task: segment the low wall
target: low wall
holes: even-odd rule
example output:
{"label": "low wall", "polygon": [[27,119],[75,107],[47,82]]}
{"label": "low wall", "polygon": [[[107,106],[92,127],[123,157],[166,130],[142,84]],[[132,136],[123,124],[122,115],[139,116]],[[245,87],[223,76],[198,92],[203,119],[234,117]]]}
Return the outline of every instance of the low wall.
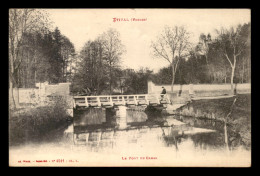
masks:
{"label": "low wall", "polygon": [[[182,94],[193,94],[201,96],[214,96],[218,95],[229,94],[231,89],[231,85],[229,84],[184,84],[186,85],[175,84],[173,87],[173,93],[179,94],[180,90]],[[155,85],[152,81],[148,81],[148,94],[159,93],[161,93],[163,87],[165,88],[167,92],[171,92],[171,85]],[[246,83],[244,84],[236,84],[234,85],[237,92],[238,93],[250,93],[251,91],[251,85],[250,83]]]}
{"label": "low wall", "polygon": [[48,95],[54,94],[59,95],[65,96],[63,95],[69,95],[70,93],[70,83],[60,83],[56,85],[46,85],[45,88],[45,94]]}
{"label": "low wall", "polygon": [[[36,86],[38,88],[14,88],[13,91],[14,99],[17,107],[19,107],[27,104],[32,105],[43,105],[49,100],[48,96],[53,95],[57,95],[65,97],[69,97],[65,99],[71,100],[70,99],[70,83],[61,83],[53,85],[50,85],[46,83],[37,83]],[[11,89],[9,89],[9,96],[11,93]],[[10,99],[11,97],[8,99],[11,101]]]}
{"label": "low wall", "polygon": [[21,103],[37,103],[42,96],[40,93],[39,89],[29,88],[18,88],[20,89],[16,89],[13,91],[17,93],[15,94],[18,94],[18,102]]}

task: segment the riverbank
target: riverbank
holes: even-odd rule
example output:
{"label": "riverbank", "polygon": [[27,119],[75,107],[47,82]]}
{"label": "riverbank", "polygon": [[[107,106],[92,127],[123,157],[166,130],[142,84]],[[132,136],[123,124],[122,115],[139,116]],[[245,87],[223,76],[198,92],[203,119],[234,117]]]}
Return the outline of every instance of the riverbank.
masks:
{"label": "riverbank", "polygon": [[242,145],[249,149],[251,146],[251,94],[239,94],[233,97],[217,99],[209,99],[193,100],[187,104],[181,107],[175,111],[175,115],[181,116],[185,116],[197,118],[202,118],[214,120],[219,121],[223,121],[227,116],[231,110],[231,107],[236,97],[236,101],[233,107],[232,112],[228,118],[228,126],[229,142],[231,146],[235,146]]}
{"label": "riverbank", "polygon": [[9,118],[9,145],[12,146],[24,144],[24,143],[33,141],[37,141],[52,131],[67,125],[69,118],[63,103],[58,101],[46,106],[39,107],[33,108],[29,108],[31,109],[26,108],[22,110],[14,110],[10,111]]}

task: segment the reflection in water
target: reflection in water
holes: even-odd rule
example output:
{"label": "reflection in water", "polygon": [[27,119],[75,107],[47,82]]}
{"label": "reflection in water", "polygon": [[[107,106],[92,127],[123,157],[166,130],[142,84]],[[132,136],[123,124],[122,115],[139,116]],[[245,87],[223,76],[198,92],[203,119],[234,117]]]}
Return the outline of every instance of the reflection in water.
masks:
{"label": "reflection in water", "polygon": [[225,146],[223,142],[223,138],[224,136],[220,133],[205,133],[203,134],[197,134],[190,136],[190,137],[194,144],[194,147],[197,148],[204,150],[211,149],[224,149]]}
{"label": "reflection in water", "polygon": [[[188,150],[224,150],[224,136],[219,129],[223,128],[222,124],[212,120],[198,119],[182,117],[174,117],[179,120],[177,124],[169,124],[168,122],[174,121],[173,116],[163,116],[155,117],[150,115],[153,113],[145,113],[144,108],[134,109],[128,109],[121,112],[120,107],[117,109],[94,109],[90,110],[82,117],[78,119],[76,117],[74,124],[74,143],[77,145],[85,145],[87,150],[99,152],[101,151],[110,152],[115,152],[123,147],[125,150],[130,147],[132,150],[134,147],[141,148],[148,145],[149,148],[157,145],[161,147],[168,147],[177,152],[183,146],[192,143],[192,147]],[[100,119],[93,121],[93,117]],[[183,124],[179,121],[185,122]]]}
{"label": "reflection in water", "polygon": [[[211,134],[211,138],[205,140],[210,141],[212,141],[214,138],[215,143],[213,144],[218,147],[223,147],[224,137],[223,130],[224,132],[224,124],[221,122],[214,119],[198,118],[190,117],[176,116],[175,118],[184,122],[194,127],[209,129],[212,129],[217,131],[217,133]],[[247,150],[251,148],[241,142],[242,138],[240,134],[241,133],[234,133],[234,131],[230,130],[230,126],[227,126],[228,134],[228,142],[231,150],[233,150],[240,147],[246,148]]]}

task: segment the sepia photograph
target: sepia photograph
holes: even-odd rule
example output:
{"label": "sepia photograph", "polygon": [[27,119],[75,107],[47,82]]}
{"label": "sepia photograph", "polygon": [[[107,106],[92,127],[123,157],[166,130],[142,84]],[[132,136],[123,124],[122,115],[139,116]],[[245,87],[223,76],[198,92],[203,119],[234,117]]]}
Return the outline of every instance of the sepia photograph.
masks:
{"label": "sepia photograph", "polygon": [[127,8],[123,9],[105,8],[9,8],[8,46],[9,82],[8,90],[9,104],[8,128],[9,156],[9,167],[156,167],[251,167],[251,9],[227,9]]}

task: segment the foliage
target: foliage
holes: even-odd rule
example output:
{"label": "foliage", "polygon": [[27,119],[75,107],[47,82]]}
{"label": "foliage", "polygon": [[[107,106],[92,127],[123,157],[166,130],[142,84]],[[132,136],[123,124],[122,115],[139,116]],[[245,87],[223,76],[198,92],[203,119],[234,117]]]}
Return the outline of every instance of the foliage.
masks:
{"label": "foliage", "polygon": [[[19,68],[22,62],[21,57],[18,57],[20,53],[21,47],[25,46],[24,45],[23,41],[26,33],[32,33],[38,31],[45,31],[48,25],[49,25],[47,15],[42,11],[34,9],[10,9],[9,12],[9,34],[8,38],[9,46],[8,45],[9,53],[8,51],[9,57],[9,86],[12,91],[13,87],[17,87],[18,73]],[[11,90],[11,96],[10,94],[11,99],[10,103],[11,107],[17,108],[16,107],[15,102],[13,97],[13,93]]]}
{"label": "foliage", "polygon": [[234,85],[233,87],[235,72],[235,70],[237,66],[238,57],[240,57],[242,53],[246,50],[247,46],[247,43],[251,41],[248,40],[248,37],[243,34],[242,27],[243,26],[239,25],[235,28],[231,27],[229,30],[223,29],[219,30],[221,31],[217,31],[218,33],[218,35],[215,41],[215,43],[217,46],[217,48],[221,54],[228,62],[231,68],[231,90],[233,93],[234,89]]}
{"label": "foliage", "polygon": [[54,32],[48,31],[44,33],[37,32],[33,33],[25,33],[23,39],[23,46],[20,48],[18,58],[21,60],[19,69],[15,78],[18,82],[18,86],[27,88],[30,87],[34,87],[36,82],[43,82],[48,81],[49,83],[53,83],[66,82],[70,78],[71,74],[71,70],[72,59],[75,52],[73,44],[69,40],[69,39],[61,34],[57,27]]}
{"label": "foliage", "polygon": [[137,71],[133,71],[128,74],[124,74],[126,75],[126,79],[124,85],[125,89],[124,93],[127,94],[147,94],[148,90],[147,83],[149,79],[152,79],[152,76],[153,72],[147,68],[141,68]]}
{"label": "foliage", "polygon": [[47,81],[51,83],[55,83],[67,81],[69,75],[70,77],[72,72],[68,72],[75,50],[73,45],[68,38],[61,34],[57,27],[53,32],[49,30],[50,24],[47,13],[43,10],[31,9],[10,9],[9,14],[9,63],[10,79],[9,79],[14,87],[34,87],[36,82],[42,82]]}
{"label": "foliage", "polygon": [[[210,34],[206,35],[201,33],[199,43],[194,47],[196,48],[190,50],[190,53],[187,59],[179,59],[179,65],[178,70],[175,75],[175,83],[179,84],[200,83],[225,83],[233,81],[235,83],[241,83],[250,82],[251,77],[251,55],[250,48],[251,46],[250,23],[242,25],[239,25],[236,29],[232,28],[229,30],[224,30],[217,35],[216,38],[212,38]],[[170,65],[159,70],[159,72],[154,75],[154,82],[160,84],[171,84],[171,80],[173,79],[173,75],[171,73],[172,69]],[[236,51],[235,65],[230,65],[230,61],[234,62],[234,52],[234,46]],[[232,75],[232,70],[234,71],[233,76]],[[230,60],[227,59],[226,54]]]}
{"label": "foliage", "polygon": [[48,106],[34,108],[23,112],[12,112],[10,113],[9,122],[9,141],[10,145],[14,145],[23,143],[24,142],[36,139],[48,133],[49,131],[54,130],[61,126],[65,124],[68,117],[67,113],[66,112],[66,103],[64,100],[60,99],[55,101]]}
{"label": "foliage", "polygon": [[80,92],[82,91],[90,93],[96,89],[96,94],[115,94],[120,89],[125,92],[146,92],[147,88],[146,81],[151,78],[156,84],[162,84],[219,83],[241,83],[250,82],[251,78],[251,24],[249,23],[228,29],[223,29],[219,30],[216,37],[212,38],[210,34],[205,35],[203,32],[199,37],[199,42],[193,47],[191,47],[190,38],[190,34],[184,26],[165,27],[163,31],[158,35],[157,40],[152,42],[151,49],[153,56],[167,60],[170,65],[160,69],[158,73],[154,73],[148,69],[143,68],[137,71],[131,71],[120,68],[120,62],[126,50],[120,39],[120,33],[114,29],[110,29],[104,32],[92,41],[87,41],[81,51],[76,54],[73,45],[67,37],[62,34],[58,28],[53,31],[49,30],[50,22],[47,15],[44,10],[30,9],[10,9],[9,14],[9,72],[10,77],[9,87],[23,87],[25,88],[34,87],[36,82],[43,82],[56,83],[70,81],[72,82],[72,92]]}
{"label": "foliage", "polygon": [[89,89],[92,93],[96,89],[98,94],[100,94],[106,90],[109,94],[113,94],[113,89],[117,87],[121,69],[120,71],[119,65],[121,56],[125,51],[124,46],[121,42],[120,35],[115,29],[110,29],[102,34],[93,41],[86,42],[84,46],[79,55],[80,61],[78,69],[73,79],[72,91],[75,92],[81,91],[83,89]]}

